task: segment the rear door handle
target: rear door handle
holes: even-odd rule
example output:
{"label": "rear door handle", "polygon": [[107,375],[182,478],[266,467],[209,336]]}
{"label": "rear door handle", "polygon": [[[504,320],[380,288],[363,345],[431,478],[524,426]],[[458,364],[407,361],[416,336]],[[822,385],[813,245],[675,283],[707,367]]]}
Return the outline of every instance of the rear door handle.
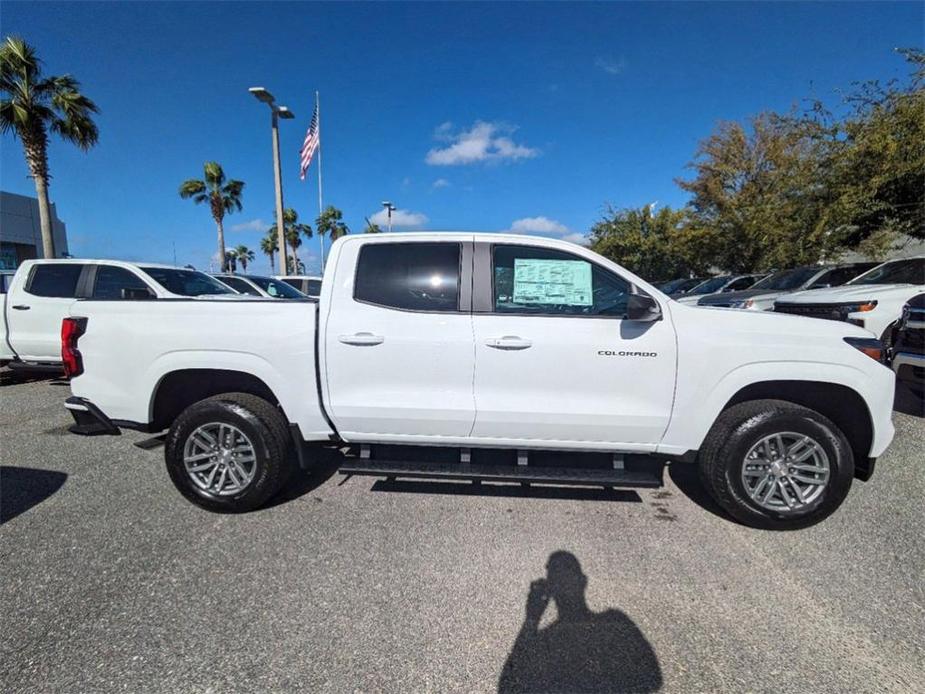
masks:
{"label": "rear door handle", "polygon": [[30,310],[31,307],[28,305],[15,305],[11,307],[16,310]]}
{"label": "rear door handle", "polygon": [[383,336],[377,335],[367,332],[362,332],[351,335],[340,335],[338,339],[342,343],[350,345],[365,346],[373,346],[383,343],[385,338]]}
{"label": "rear door handle", "polygon": [[489,347],[504,350],[521,350],[526,349],[532,346],[532,341],[516,336],[504,336],[497,338],[489,338],[484,343]]}

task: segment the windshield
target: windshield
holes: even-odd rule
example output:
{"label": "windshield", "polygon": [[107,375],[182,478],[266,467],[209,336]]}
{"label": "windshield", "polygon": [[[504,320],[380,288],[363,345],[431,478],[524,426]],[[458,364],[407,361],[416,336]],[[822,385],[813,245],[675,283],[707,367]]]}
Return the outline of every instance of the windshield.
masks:
{"label": "windshield", "polygon": [[199,271],[181,269],[152,267],[141,266],[140,269],[146,273],[155,281],[168,291],[178,295],[191,297],[209,295],[221,295],[236,294],[232,289],[211,277]]}
{"label": "windshield", "polygon": [[290,299],[297,299],[306,298],[306,296],[285,282],[266,277],[249,276],[248,279],[259,287],[272,297]]}
{"label": "windshield", "polygon": [[691,289],[688,293],[693,294],[700,294],[713,293],[719,291],[732,278],[729,276],[720,276],[705,281]]}
{"label": "windshield", "polygon": [[804,267],[785,270],[774,273],[750,287],[750,290],[783,290],[796,289],[804,284],[819,272],[822,269],[818,267]]}
{"label": "windshield", "polygon": [[925,284],[925,258],[904,259],[883,264],[859,276],[847,283],[849,285],[907,284]]}

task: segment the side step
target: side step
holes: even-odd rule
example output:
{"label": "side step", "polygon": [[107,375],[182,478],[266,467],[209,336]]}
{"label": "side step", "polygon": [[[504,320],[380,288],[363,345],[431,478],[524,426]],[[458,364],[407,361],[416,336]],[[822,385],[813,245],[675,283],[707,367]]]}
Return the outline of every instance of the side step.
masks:
{"label": "side step", "polygon": [[361,458],[347,459],[340,465],[339,472],[346,475],[353,475],[425,479],[474,480],[491,482],[539,483],[590,486],[657,488],[663,485],[661,475],[650,471],[637,471],[621,469],[599,469],[558,467],[508,466],[466,463],[432,463],[389,461],[377,461]]}

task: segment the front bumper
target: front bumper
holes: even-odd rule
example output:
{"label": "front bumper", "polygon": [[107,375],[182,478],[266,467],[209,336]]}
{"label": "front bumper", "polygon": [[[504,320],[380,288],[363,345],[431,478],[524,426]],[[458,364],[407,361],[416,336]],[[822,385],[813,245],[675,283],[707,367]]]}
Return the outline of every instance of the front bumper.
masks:
{"label": "front bumper", "polygon": [[71,414],[76,422],[68,428],[73,433],[83,435],[121,435],[121,430],[98,407],[88,400],[75,396],[66,399],[65,407]]}

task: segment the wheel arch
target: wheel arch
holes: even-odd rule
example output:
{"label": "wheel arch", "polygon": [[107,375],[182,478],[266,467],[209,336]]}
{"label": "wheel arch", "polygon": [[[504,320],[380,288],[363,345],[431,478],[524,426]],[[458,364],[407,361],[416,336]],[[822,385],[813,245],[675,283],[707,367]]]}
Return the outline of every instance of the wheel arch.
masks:
{"label": "wheel arch", "polygon": [[152,431],[158,431],[169,427],[179,414],[188,407],[196,402],[221,393],[232,392],[250,393],[267,401],[276,406],[280,406],[280,401],[271,388],[260,378],[250,373],[231,369],[185,368],[171,371],[161,376],[152,394],[149,409],[149,417]]}
{"label": "wheel arch", "polygon": [[818,412],[832,421],[843,433],[851,446],[855,465],[855,476],[863,480],[869,478],[872,468],[869,456],[874,434],[873,420],[866,401],[857,391],[845,385],[823,381],[793,380],[767,380],[749,384],[739,389],[722,408],[723,412],[742,402],[765,399],[775,399],[794,403]]}

